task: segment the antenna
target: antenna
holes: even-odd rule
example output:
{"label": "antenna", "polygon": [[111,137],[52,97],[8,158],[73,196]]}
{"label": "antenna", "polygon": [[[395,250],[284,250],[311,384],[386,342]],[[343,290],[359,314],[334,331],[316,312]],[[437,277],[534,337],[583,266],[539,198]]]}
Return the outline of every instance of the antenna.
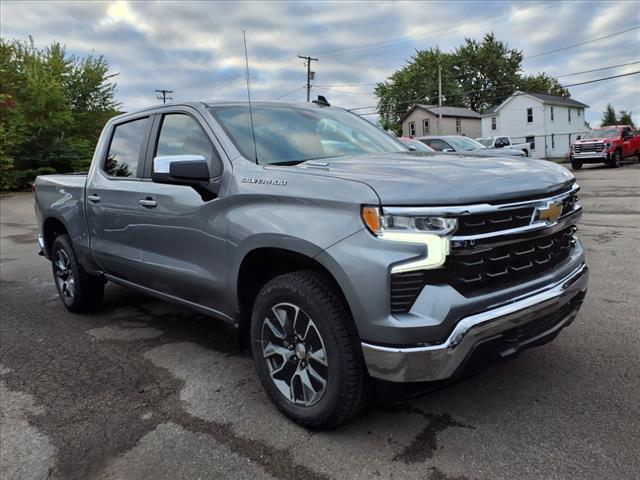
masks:
{"label": "antenna", "polygon": [[242,31],[243,37],[245,58],[246,64],[246,81],[248,100],[250,116],[251,127],[254,149],[255,161],[257,165],[258,163],[257,146],[256,142],[254,125],[252,113],[252,107],[250,89],[250,75],[248,57],[247,51],[246,34],[244,28]]}

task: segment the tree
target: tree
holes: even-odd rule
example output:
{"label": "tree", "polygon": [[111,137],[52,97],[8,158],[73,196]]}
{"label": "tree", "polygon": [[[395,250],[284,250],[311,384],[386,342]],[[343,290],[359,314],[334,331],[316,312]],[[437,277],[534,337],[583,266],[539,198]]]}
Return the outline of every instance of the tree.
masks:
{"label": "tree", "polygon": [[632,117],[632,113],[631,111],[627,112],[626,110],[619,110],[619,114],[618,123],[621,125],[630,125],[635,131],[635,126]]}
{"label": "tree", "polygon": [[521,65],[523,56],[521,51],[509,48],[507,44],[496,39],[494,33],[489,33],[479,42],[468,38],[452,53],[442,52],[439,48],[416,51],[407,64],[392,74],[387,81],[378,83],[375,92],[378,98],[378,110],[380,114],[380,123],[384,128],[400,134],[402,118],[415,103],[438,104],[438,66],[442,67],[442,90],[446,105],[464,106],[477,111],[484,111],[495,105],[499,104],[517,90],[558,95],[566,95],[570,93],[555,80],[543,73],[535,75],[521,75]]}
{"label": "tree", "polygon": [[611,104],[608,104],[604,112],[603,111],[603,116],[601,122],[601,126],[614,125],[618,124],[618,121],[615,110]]}
{"label": "tree", "polygon": [[0,147],[0,189],[26,188],[36,175],[43,173],[66,172],[88,168],[95,144],[102,128],[107,119],[117,113],[118,104],[114,100],[116,85],[112,82],[108,62],[101,56],[96,57],[92,55],[82,58],[68,54],[63,46],[57,42],[44,49],[37,49],[31,37],[29,42],[0,39],[0,133],[2,140]]}

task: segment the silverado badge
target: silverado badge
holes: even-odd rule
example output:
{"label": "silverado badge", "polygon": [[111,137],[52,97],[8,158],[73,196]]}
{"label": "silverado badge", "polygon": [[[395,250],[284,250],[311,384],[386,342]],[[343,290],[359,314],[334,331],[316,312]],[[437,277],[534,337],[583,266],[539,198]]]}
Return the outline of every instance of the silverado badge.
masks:
{"label": "silverado badge", "polygon": [[563,208],[561,203],[550,202],[545,206],[541,206],[536,208],[537,218],[541,220],[545,220],[548,222],[554,222],[561,216]]}

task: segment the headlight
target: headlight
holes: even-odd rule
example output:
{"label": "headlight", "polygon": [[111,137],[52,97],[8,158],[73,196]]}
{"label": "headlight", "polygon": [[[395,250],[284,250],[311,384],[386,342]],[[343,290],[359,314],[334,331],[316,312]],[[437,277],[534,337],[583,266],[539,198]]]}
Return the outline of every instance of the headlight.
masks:
{"label": "headlight", "polygon": [[457,228],[457,219],[453,218],[429,216],[417,216],[397,214],[392,215],[380,210],[378,207],[371,207],[365,206],[362,210],[362,217],[365,224],[371,232],[380,237],[384,237],[391,233],[398,233],[433,234],[441,236],[445,236],[454,232]]}
{"label": "headlight", "polygon": [[436,268],[443,265],[450,250],[449,236],[457,229],[457,219],[445,217],[404,215],[400,213],[388,214],[376,207],[364,206],[362,210],[362,219],[369,230],[378,237],[385,240],[421,244],[426,245],[426,255],[418,259],[399,264],[392,267],[392,273],[397,273]]}

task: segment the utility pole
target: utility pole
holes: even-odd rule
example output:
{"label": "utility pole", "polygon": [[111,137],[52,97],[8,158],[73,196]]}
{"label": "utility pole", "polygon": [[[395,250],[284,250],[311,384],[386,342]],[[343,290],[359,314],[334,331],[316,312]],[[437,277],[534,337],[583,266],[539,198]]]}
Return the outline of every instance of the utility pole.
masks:
{"label": "utility pole", "polygon": [[167,94],[170,94],[174,92],[171,90],[161,89],[157,89],[154,91],[161,94],[161,96],[157,96],[157,99],[163,100],[163,104],[166,104],[167,99],[168,100],[172,100],[172,97],[167,97]]}
{"label": "utility pole", "polygon": [[307,71],[307,82],[306,86],[307,90],[307,102],[310,102],[311,80],[315,77],[315,72],[311,72],[311,61],[318,61],[318,58],[313,58],[309,56],[298,55],[298,58],[304,59],[306,61]]}
{"label": "utility pole", "polygon": [[439,66],[438,73],[439,92],[438,99],[439,110],[437,134],[440,135],[440,131],[442,120],[442,113],[441,109],[442,105],[442,93],[441,72],[441,66]]}

